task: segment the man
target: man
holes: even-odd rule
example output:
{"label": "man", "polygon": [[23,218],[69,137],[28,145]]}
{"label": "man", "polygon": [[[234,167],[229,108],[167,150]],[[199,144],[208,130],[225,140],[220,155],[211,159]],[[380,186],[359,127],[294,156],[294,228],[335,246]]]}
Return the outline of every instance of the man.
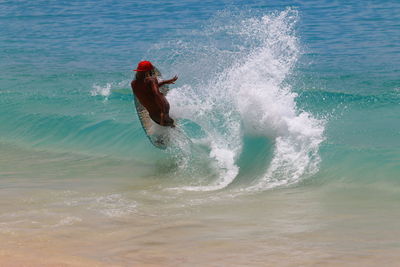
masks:
{"label": "man", "polygon": [[165,126],[175,127],[173,119],[169,116],[169,112],[170,106],[167,100],[164,95],[160,92],[159,87],[160,87],[166,84],[173,84],[179,78],[176,76],[169,80],[165,80],[161,82],[158,81],[154,74],[154,67],[150,61],[141,61],[138,65],[137,69],[135,69],[136,73],[136,79],[131,82],[131,85],[133,92],[141,104],[145,107],[153,121],[160,125]]}

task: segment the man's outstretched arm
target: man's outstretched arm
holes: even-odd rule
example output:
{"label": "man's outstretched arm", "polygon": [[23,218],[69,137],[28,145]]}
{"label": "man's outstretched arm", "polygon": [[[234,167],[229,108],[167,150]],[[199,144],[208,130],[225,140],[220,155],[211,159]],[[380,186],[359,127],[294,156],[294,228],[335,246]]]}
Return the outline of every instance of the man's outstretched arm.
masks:
{"label": "man's outstretched arm", "polygon": [[174,77],[168,80],[164,80],[164,81],[158,83],[159,88],[160,87],[166,84],[174,84],[175,82],[178,78],[176,75]]}

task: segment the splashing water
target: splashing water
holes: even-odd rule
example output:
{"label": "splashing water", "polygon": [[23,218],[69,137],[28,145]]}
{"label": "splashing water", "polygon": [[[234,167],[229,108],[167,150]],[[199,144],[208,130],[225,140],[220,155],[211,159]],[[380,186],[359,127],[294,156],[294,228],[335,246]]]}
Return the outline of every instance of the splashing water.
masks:
{"label": "splashing water", "polygon": [[90,93],[91,93],[92,96],[95,96],[100,95],[106,97],[110,96],[111,92],[112,83],[108,83],[104,86],[102,86],[95,84],[94,83],[93,88]]}
{"label": "splashing water", "polygon": [[172,116],[188,119],[199,125],[206,135],[200,142],[209,148],[208,158],[214,161],[213,168],[217,172],[216,179],[207,185],[182,187],[183,189],[205,191],[222,189],[232,183],[239,174],[239,167],[236,163],[243,149],[243,136],[265,137],[273,141],[273,155],[269,162],[265,162],[266,170],[245,190],[260,190],[295,183],[307,175],[315,173],[319,162],[318,147],[323,140],[324,122],[316,119],[309,113],[297,110],[295,100],[296,94],[291,91],[291,86],[286,81],[292,73],[300,54],[298,41],[294,29],[298,17],[297,10],[288,9],[283,12],[247,18],[243,14],[237,15],[225,13],[220,16],[220,20],[229,19],[229,23],[216,21],[201,33],[194,34],[202,40],[195,39],[195,43],[184,43],[180,41],[174,44],[173,55],[168,60],[176,56],[175,63],[182,76],[190,75],[194,80],[169,93]]}

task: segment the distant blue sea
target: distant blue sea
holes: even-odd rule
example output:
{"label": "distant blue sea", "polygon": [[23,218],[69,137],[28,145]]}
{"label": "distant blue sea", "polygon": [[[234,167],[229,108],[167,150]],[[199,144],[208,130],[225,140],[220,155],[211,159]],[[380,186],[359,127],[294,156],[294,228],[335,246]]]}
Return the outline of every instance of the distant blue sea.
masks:
{"label": "distant blue sea", "polygon": [[[91,203],[107,203],[97,209],[111,216],[127,216],[147,203],[144,191],[159,195],[157,201],[168,201],[185,194],[185,204],[212,200],[216,194],[227,194],[233,198],[257,194],[263,197],[277,190],[292,190],[299,187],[306,192],[318,186],[325,188],[339,184],[344,187],[372,185],[391,189],[400,187],[400,2],[396,0],[337,1],[319,0],[308,1],[222,0],[146,1],[39,0],[35,1],[0,1],[0,179],[0,190],[17,187],[14,182],[19,179],[25,194],[41,180],[46,190],[64,190],[82,195],[92,190],[99,193],[91,200],[76,197],[75,201],[92,209]],[[175,118],[182,133],[166,151],[158,150],[148,141],[135,112],[130,82],[134,77],[133,70],[140,60],[150,60],[162,73],[164,78],[179,77],[167,97],[171,105],[171,116]],[[0,216],[11,227],[16,220],[0,207]],[[159,210],[142,208],[142,214],[158,214]],[[9,201],[22,192],[18,191],[9,195]],[[137,192],[124,199],[124,192]],[[172,215],[178,207],[172,205],[171,209]],[[108,181],[106,186],[101,182],[100,177]]]}

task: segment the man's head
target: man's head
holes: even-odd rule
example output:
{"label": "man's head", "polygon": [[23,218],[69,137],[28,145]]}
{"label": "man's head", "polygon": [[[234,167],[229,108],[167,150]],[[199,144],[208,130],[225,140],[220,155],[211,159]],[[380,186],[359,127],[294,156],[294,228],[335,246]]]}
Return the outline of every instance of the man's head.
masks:
{"label": "man's head", "polygon": [[140,72],[146,72],[150,71],[154,69],[154,67],[150,61],[142,61],[138,63],[137,69],[133,70],[135,71]]}

